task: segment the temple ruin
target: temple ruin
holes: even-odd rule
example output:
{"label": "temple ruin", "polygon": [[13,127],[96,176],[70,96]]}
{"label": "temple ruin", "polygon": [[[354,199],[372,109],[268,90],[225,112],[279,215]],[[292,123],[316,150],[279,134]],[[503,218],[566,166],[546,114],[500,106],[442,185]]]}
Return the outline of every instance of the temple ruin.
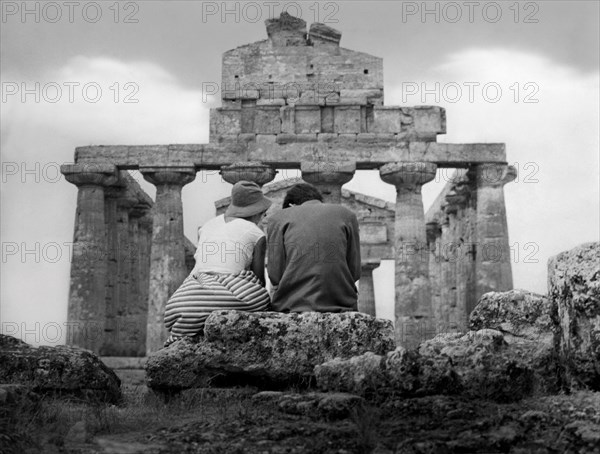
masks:
{"label": "temple ruin", "polygon": [[[220,170],[223,179],[231,184],[246,179],[264,185],[274,180],[277,169],[300,169],[302,179],[319,187],[328,203],[347,203],[360,217],[365,279],[380,260],[392,257],[395,262],[395,324],[397,343],[410,346],[441,331],[460,326],[483,292],[511,290],[512,282],[503,185],[515,178],[514,169],[507,165],[504,143],[449,144],[437,142],[437,135],[446,133],[445,109],[434,106],[399,107],[383,105],[383,59],[340,47],[341,32],[315,22],[307,32],[305,21],[286,14],[266,21],[268,39],[229,50],[223,56],[220,108],[211,109],[209,144],[126,146],[85,146],[75,150],[75,164],[61,166],[66,179],[78,188],[68,314],[68,321],[74,329],[66,342],[109,356],[142,356],[161,347],[166,336],[162,321],[166,301],[182,282],[193,263],[194,246],[184,237],[181,191],[202,170]],[[395,205],[340,189],[357,171],[378,169],[382,180],[396,187]],[[433,180],[439,168],[456,168],[456,173],[426,215],[423,208],[421,187]],[[137,170],[157,188],[154,204],[126,171]],[[361,301],[361,309],[372,312],[371,303]]]}

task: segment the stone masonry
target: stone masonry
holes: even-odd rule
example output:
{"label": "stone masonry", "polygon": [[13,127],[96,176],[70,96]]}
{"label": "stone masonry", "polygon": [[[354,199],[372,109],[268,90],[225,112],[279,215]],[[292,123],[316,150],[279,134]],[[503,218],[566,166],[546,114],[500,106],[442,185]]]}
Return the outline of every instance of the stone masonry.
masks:
{"label": "stone masonry", "polygon": [[[503,143],[462,144],[437,143],[437,135],[446,133],[445,109],[435,106],[384,106],[382,58],[340,47],[341,33],[323,24],[312,24],[308,30],[304,20],[286,15],[266,21],[267,39],[224,52],[221,91],[222,106],[211,110],[209,144],[77,147],[74,165],[62,167],[67,179],[79,188],[68,320],[83,322],[79,326],[97,326],[99,336],[78,333],[68,342],[97,351],[120,349],[108,340],[119,312],[133,300],[137,311],[146,310],[145,342],[136,352],[157,350],[165,338],[161,317],[168,297],[181,281],[186,271],[181,198],[181,188],[193,180],[198,170],[220,170],[226,182],[249,179],[261,185],[273,180],[277,169],[300,169],[303,178],[319,187],[329,202],[340,203],[343,198],[341,186],[351,180],[356,171],[378,169],[382,180],[396,187],[393,239],[396,287],[395,316],[396,342],[409,347],[424,338],[419,327],[433,324],[443,298],[452,297],[431,275],[431,239],[439,231],[443,241],[454,239],[467,220],[476,245],[473,251],[474,265],[464,268],[434,265],[436,272],[455,282],[465,296],[488,290],[503,290],[510,285],[510,264],[483,254],[486,244],[503,251],[508,247],[502,185],[511,179]],[[438,168],[465,169],[473,182],[470,191],[472,216],[460,218],[461,193],[448,209],[447,219],[438,219],[440,227],[427,229],[420,188],[433,179]],[[157,187],[157,202],[141,216],[152,221],[140,222],[138,209],[109,188],[124,178],[124,170],[138,170]],[[109,262],[104,251],[125,238],[150,250],[133,268],[123,267],[123,253],[115,252]],[[468,308],[472,301],[463,295],[456,303]],[[135,232],[147,232],[151,222],[151,237],[137,238]],[[86,249],[98,250],[99,254],[83,254]],[[475,293],[463,290],[475,286]]]}

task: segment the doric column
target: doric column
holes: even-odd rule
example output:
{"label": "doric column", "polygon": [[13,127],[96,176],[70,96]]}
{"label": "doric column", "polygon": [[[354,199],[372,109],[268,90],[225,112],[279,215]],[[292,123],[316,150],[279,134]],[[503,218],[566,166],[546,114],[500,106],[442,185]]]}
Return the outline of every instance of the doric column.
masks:
{"label": "doric column", "polygon": [[269,166],[258,162],[238,162],[230,165],[221,167],[220,173],[224,181],[233,184],[243,180],[254,182],[261,187],[265,184],[271,182],[274,178],[277,172],[276,170]]}
{"label": "doric column", "polygon": [[341,189],[342,185],[348,182],[353,178],[356,168],[355,163],[342,162],[302,161],[301,165],[302,179],[307,182],[317,187],[323,196],[324,203],[341,203]]}
{"label": "doric column", "polygon": [[485,293],[492,291],[507,291],[513,288],[509,240],[503,186],[516,178],[516,169],[511,166],[496,164],[483,164],[474,166],[470,171],[470,177],[474,179],[476,190],[476,257],[476,294],[478,299]]}
{"label": "doric column", "polygon": [[442,210],[444,213],[441,223],[441,239],[440,256],[441,262],[440,315],[444,332],[450,332],[454,330],[454,316],[456,304],[456,248],[453,233],[451,229],[449,217],[445,209],[445,201]]}
{"label": "doric column", "polygon": [[380,261],[369,261],[361,263],[361,275],[359,283],[359,292],[358,311],[376,317],[376,310],[374,289],[373,276],[373,270],[380,266]]}
{"label": "doric column", "polygon": [[119,181],[116,167],[111,164],[79,165],[61,165],[61,171],[67,181],[78,186],[77,203],[72,254],[70,287],[68,309],[68,321],[71,329],[66,343],[99,353],[104,335],[106,308],[105,304],[107,275],[107,246],[104,198],[104,188]]}
{"label": "doric column", "polygon": [[395,300],[396,342],[407,347],[415,346],[428,335],[424,330],[430,329],[431,305],[428,272],[429,252],[427,246],[425,221],[421,189],[424,184],[434,179],[437,167],[435,163],[416,162],[412,163],[387,163],[379,169],[381,178],[384,182],[395,185],[397,194],[395,216],[395,283],[396,291]]}
{"label": "doric column", "polygon": [[427,242],[429,249],[429,278],[431,293],[432,319],[437,333],[443,329],[443,325],[441,291],[441,258],[440,254],[441,248],[441,234],[442,230],[438,220],[433,220],[426,224],[426,230]]}
{"label": "doric column", "polygon": [[445,205],[444,210],[448,220],[448,228],[450,235],[450,241],[446,248],[449,261],[453,262],[447,276],[448,280],[446,284],[450,287],[449,310],[450,329],[460,331],[467,326],[466,292],[467,266],[465,260],[468,258],[467,253],[468,244],[466,244],[461,233],[462,211],[466,206],[468,197],[464,189],[457,191],[455,187],[445,198]]}
{"label": "doric column", "polygon": [[181,195],[182,187],[194,180],[196,172],[193,166],[183,167],[139,168],[145,179],[156,186],[156,200],[152,210],[153,221],[148,310],[148,316],[146,350],[148,354],[161,348],[166,338],[166,331],[164,327],[164,311],[167,300],[183,281],[186,275],[184,243],[182,199]]}

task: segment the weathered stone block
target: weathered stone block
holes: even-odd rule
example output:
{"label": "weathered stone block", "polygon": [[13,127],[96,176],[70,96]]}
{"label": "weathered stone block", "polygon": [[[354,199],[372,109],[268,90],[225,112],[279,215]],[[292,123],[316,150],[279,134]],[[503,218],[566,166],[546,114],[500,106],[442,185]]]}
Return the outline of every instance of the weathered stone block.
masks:
{"label": "weathered stone block", "polygon": [[291,134],[295,134],[295,106],[284,106],[280,108],[281,130],[282,133]]}
{"label": "weathered stone block", "polygon": [[241,109],[227,109],[217,108],[215,109],[211,109],[210,114],[210,134],[211,138],[221,135],[230,134],[237,134],[241,132]]}
{"label": "weathered stone block", "polygon": [[281,98],[267,98],[265,99],[261,98],[257,100],[257,106],[284,106],[287,104],[286,103],[285,99]]}
{"label": "weathered stone block", "polygon": [[492,329],[501,332],[504,336],[504,340],[514,349],[522,353],[521,361],[533,370],[536,377],[536,382],[540,392],[557,392],[560,384],[560,374],[556,349],[558,344],[557,313],[556,305],[548,297],[523,290],[512,290],[507,292],[490,292],[483,295],[475,308],[469,316],[469,326],[470,330]]}
{"label": "weathered stone block", "polygon": [[22,384],[30,387],[37,393],[60,394],[115,403],[119,402],[121,398],[120,381],[116,374],[110,369],[94,354],[90,351],[74,347],[63,346],[51,347],[42,346],[35,348],[28,344],[13,337],[0,334],[0,383]]}
{"label": "weathered stone block", "polygon": [[341,141],[356,142],[357,140],[357,133],[339,133],[338,135],[338,139]]}
{"label": "weathered stone block", "polygon": [[278,134],[276,142],[280,144],[298,142],[302,143],[311,142],[317,142],[317,134]]}
{"label": "weathered stone block", "polygon": [[600,243],[587,243],[551,258],[548,263],[549,296],[557,306],[559,326],[559,351],[561,362],[564,366],[567,384],[573,388],[586,386],[600,392]]}
{"label": "weathered stone block", "polygon": [[329,106],[325,106],[321,108],[321,128],[320,132],[325,133],[334,133],[334,108]]}
{"label": "weathered stone block", "polygon": [[557,331],[556,322],[557,311],[556,305],[546,296],[523,290],[512,290],[507,292],[491,292],[483,295],[469,317],[469,329],[478,330],[486,328],[500,331],[505,334],[539,342],[554,348]]}
{"label": "weathered stone block", "polygon": [[272,144],[276,143],[277,135],[273,134],[257,134],[255,139],[257,144]]}
{"label": "weathered stone block", "polygon": [[319,133],[317,136],[317,140],[321,142],[334,142],[338,140],[339,135],[335,133]]}
{"label": "weathered stone block", "polygon": [[256,140],[256,134],[254,133],[242,133],[238,135],[237,140],[240,143],[244,143],[251,142]]}
{"label": "weathered stone block", "polygon": [[295,134],[306,134],[319,133],[321,125],[321,109],[317,106],[309,106],[297,105],[295,108]]}
{"label": "weathered stone block", "polygon": [[446,134],[446,124],[445,109],[435,106],[419,106],[417,107],[413,107],[413,116],[414,128],[419,137],[425,138],[429,138],[433,137],[435,140],[435,135],[440,134]]}
{"label": "weathered stone block", "polygon": [[258,134],[277,134],[281,132],[280,106],[261,106],[256,108],[254,123],[255,132]]}
{"label": "weathered stone block", "polygon": [[375,134],[371,133],[359,133],[357,136],[357,142],[362,143],[373,143],[376,139]]}
{"label": "weathered stone block", "polygon": [[367,126],[368,132],[379,133],[399,133],[402,131],[401,118],[401,112],[400,108],[392,107],[374,107],[373,110],[372,121]]}
{"label": "weathered stone block", "polygon": [[241,118],[241,133],[256,133],[255,128],[256,101],[248,100],[242,101]]}
{"label": "weathered stone block", "polygon": [[322,45],[329,44],[334,46],[338,46],[341,39],[341,32],[326,25],[321,23],[316,22],[311,25],[309,31],[309,39],[312,41],[313,45]]}
{"label": "weathered stone block", "polygon": [[385,224],[381,223],[361,223],[361,229],[360,233],[361,243],[373,244],[386,243],[388,240],[387,232],[387,228]]}
{"label": "weathered stone block", "polygon": [[167,391],[195,387],[244,384],[253,384],[263,388],[293,385],[308,385],[314,378],[314,366],[337,358],[350,358],[370,351],[382,355],[394,348],[392,322],[355,312],[337,314],[312,312],[287,314],[270,312],[215,311],[206,320],[204,339],[195,344],[187,338],[151,355],[146,364],[148,385],[154,389]]}
{"label": "weathered stone block", "polygon": [[336,106],[334,109],[334,132],[342,134],[347,133],[360,133],[360,126],[361,112],[359,106]]}
{"label": "weathered stone block", "polygon": [[383,98],[383,90],[377,89],[341,89],[339,101],[338,100],[337,104],[342,105],[361,105],[374,104],[374,100],[381,98]]}

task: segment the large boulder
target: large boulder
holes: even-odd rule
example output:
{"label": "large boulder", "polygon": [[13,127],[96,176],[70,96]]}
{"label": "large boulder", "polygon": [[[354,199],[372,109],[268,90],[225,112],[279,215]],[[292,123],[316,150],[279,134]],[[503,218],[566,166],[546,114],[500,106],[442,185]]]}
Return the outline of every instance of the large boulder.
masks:
{"label": "large boulder", "polygon": [[401,347],[384,355],[364,354],[356,358],[331,360],[315,368],[317,384],[322,390],[331,391],[349,392],[361,395],[393,393],[410,397],[439,394],[459,394],[469,397],[490,399],[502,402],[515,401],[540,391],[547,391],[549,387],[546,382],[546,378],[535,372],[530,355],[534,353],[518,343],[508,343],[501,332],[489,328],[465,333],[442,334],[420,344],[417,350],[408,351]]}
{"label": "large boulder", "polygon": [[36,392],[42,394],[64,395],[98,401],[116,403],[121,400],[120,380],[113,371],[101,362],[97,356],[90,351],[74,347],[62,346],[53,347],[41,346],[36,348],[16,338],[0,334],[0,384],[17,384],[26,385]]}
{"label": "large boulder", "polygon": [[469,329],[474,331],[484,329],[496,330],[502,333],[510,351],[521,364],[526,365],[535,372],[536,393],[553,393],[558,391],[560,386],[560,373],[557,353],[558,337],[558,326],[556,305],[546,296],[523,290],[513,290],[505,292],[490,292],[483,295],[469,318]]}
{"label": "large boulder", "polygon": [[146,364],[146,377],[148,385],[155,390],[170,392],[194,387],[227,386],[242,384],[275,389],[290,386],[308,386],[314,381],[314,366],[336,358],[349,358],[369,352],[381,355],[395,348],[393,327],[391,322],[355,312],[341,313],[295,313],[287,314],[270,312],[214,311],[208,318],[205,325],[205,336],[198,341],[185,338],[151,355]]}
{"label": "large boulder", "polygon": [[596,391],[600,390],[600,243],[587,243],[551,258],[548,263],[548,278],[549,296],[557,306],[559,323],[559,351],[561,362],[565,367],[565,377],[568,385],[573,388],[588,387]]}

